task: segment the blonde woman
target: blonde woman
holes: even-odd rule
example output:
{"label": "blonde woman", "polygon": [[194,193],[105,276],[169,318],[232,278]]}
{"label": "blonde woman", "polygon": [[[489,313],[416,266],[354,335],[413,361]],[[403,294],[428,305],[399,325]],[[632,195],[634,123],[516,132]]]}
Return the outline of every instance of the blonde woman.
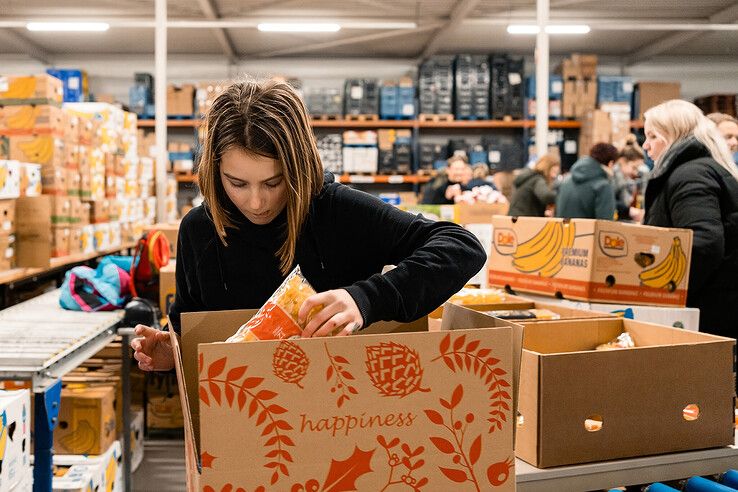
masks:
{"label": "blonde woman", "polygon": [[548,206],[553,205],[556,200],[556,192],[551,188],[552,184],[557,178],[560,172],[560,160],[556,157],[549,154],[540,158],[532,169],[528,168],[522,170],[513,183],[514,189],[508,214],[512,216],[532,216],[543,217]]}
{"label": "blonde woman", "polygon": [[[319,293],[307,299],[300,310],[301,320],[316,306],[320,310],[304,328],[303,337],[325,336],[343,327],[342,335],[381,320],[410,321],[424,316],[444,302],[482,268],[487,258],[477,238],[459,226],[446,222],[433,222],[402,211],[370,195],[336,183],[329,173],[324,174],[305,104],[287,83],[248,81],[234,84],[216,98],[207,116],[205,141],[198,176],[205,204],[192,210],[183,219],[179,230],[175,301],[169,313],[177,330],[181,312],[260,307],[296,265]],[[143,370],[160,370],[172,367],[171,349],[162,333],[139,325],[134,355]],[[397,267],[382,276],[382,266],[391,264]]]}
{"label": "blonde woman", "polygon": [[713,123],[693,104],[680,100],[670,100],[645,112],[645,130],[646,140],[643,147],[655,163],[645,194],[645,224],[649,225],[692,229],[694,233],[687,306],[700,308],[700,330],[734,338],[738,335],[738,171],[734,165],[725,141]]}

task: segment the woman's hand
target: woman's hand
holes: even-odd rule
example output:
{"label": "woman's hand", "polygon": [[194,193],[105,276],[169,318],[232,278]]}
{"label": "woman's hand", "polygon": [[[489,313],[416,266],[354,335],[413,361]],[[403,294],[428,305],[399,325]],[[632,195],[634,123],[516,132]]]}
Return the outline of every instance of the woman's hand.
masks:
{"label": "woman's hand", "polygon": [[141,370],[148,371],[166,371],[171,370],[174,366],[174,358],[173,351],[170,340],[170,334],[144,325],[138,324],[135,329],[135,333],[140,336],[131,341],[131,346],[134,350],[134,358],[138,361],[138,365]]}
{"label": "woman's hand", "polygon": [[645,210],[640,208],[630,207],[629,212],[630,217],[633,221],[638,223],[642,223],[645,214]]}
{"label": "woman's hand", "polygon": [[315,313],[305,327],[302,334],[303,337],[328,336],[338,329],[343,328],[337,335],[349,335],[363,326],[363,319],[357,305],[349,293],[343,289],[338,289],[316,294],[305,300],[298,313],[298,322],[302,325],[314,308],[322,306],[321,310]]}
{"label": "woman's hand", "polygon": [[445,198],[448,200],[453,200],[456,196],[460,196],[462,193],[461,187],[459,184],[455,184],[447,187],[445,193]]}

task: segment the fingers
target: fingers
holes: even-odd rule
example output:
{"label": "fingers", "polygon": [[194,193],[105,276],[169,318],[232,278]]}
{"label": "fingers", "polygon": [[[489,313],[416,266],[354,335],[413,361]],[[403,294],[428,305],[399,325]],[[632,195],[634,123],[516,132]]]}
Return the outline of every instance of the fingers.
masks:
{"label": "fingers", "polygon": [[338,332],[335,336],[346,336],[351,335],[355,333],[361,328],[361,324],[357,322],[351,322],[346,325],[342,330]]}
{"label": "fingers", "polygon": [[330,299],[330,291],[309,296],[303,303],[298,312],[298,324],[303,325],[311,311],[322,304],[327,304]]}
{"label": "fingers", "polygon": [[[334,302],[320,310],[310,321],[305,327],[302,334],[303,337],[310,337],[315,336],[316,332],[320,328],[335,315],[341,312],[342,308],[340,304]],[[339,325],[335,325],[334,329]]]}
{"label": "fingers", "polygon": [[319,337],[328,336],[332,335],[337,328],[341,327],[350,323],[351,319],[349,313],[341,312],[336,314],[329,319],[313,333],[312,337]]}
{"label": "fingers", "polygon": [[135,334],[141,336],[147,336],[155,332],[158,331],[148,326],[140,324],[138,324],[135,328]]}
{"label": "fingers", "polygon": [[143,369],[146,367],[151,367],[152,369],[144,369],[146,370],[153,370],[153,360],[151,357],[142,352],[138,351],[134,353],[134,359],[138,361],[139,367]]}

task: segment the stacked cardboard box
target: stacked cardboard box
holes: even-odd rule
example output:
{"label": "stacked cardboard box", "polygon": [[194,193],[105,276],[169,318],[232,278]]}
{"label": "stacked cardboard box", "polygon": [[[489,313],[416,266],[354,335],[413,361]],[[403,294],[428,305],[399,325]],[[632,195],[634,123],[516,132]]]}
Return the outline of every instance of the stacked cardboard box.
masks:
{"label": "stacked cardboard box", "polygon": [[0,391],[0,413],[2,417],[0,424],[0,441],[2,441],[2,467],[0,467],[0,490],[9,491],[16,491],[31,490],[28,481],[32,472],[30,457],[30,430],[33,424],[33,415],[31,411],[30,392],[26,389],[11,391]]}
{"label": "stacked cardboard box", "polygon": [[[561,119],[562,115],[563,79],[560,75],[551,74],[549,77],[549,120],[557,120]],[[526,78],[526,88],[525,90],[527,102],[525,106],[526,110],[526,117],[530,119],[535,118],[536,112],[536,76],[531,76]]]}
{"label": "stacked cardboard box", "polygon": [[572,54],[571,58],[563,60],[559,70],[564,82],[564,89],[562,101],[562,117],[567,118],[580,118],[596,107],[597,99],[597,55]]}
{"label": "stacked cardboard box", "polygon": [[195,86],[191,84],[184,84],[180,85],[172,84],[168,84],[167,89],[167,112],[168,116],[188,117],[191,118],[194,113]]}
{"label": "stacked cardboard box", "polygon": [[52,480],[52,487],[55,492],[100,491],[123,492],[122,448],[120,441],[116,440],[101,452],[95,455],[72,455],[54,454],[53,461],[56,472]]}
{"label": "stacked cardboard box", "polygon": [[640,81],[635,84],[633,98],[632,119],[637,120],[643,120],[645,112],[649,109],[671,99],[679,99],[681,94],[681,84],[678,82],[660,82]]}
{"label": "stacked cardboard box", "polygon": [[195,117],[201,117],[205,116],[215,100],[215,98],[227,88],[228,84],[224,83],[211,81],[212,82],[200,82],[195,85]]}
{"label": "stacked cardboard box", "polygon": [[342,157],[344,173],[376,173],[378,164],[377,131],[345,131],[343,134],[343,155]]}
{"label": "stacked cardboard box", "polygon": [[412,165],[412,132],[408,129],[389,129],[383,130],[381,129],[377,131],[378,139],[378,172],[381,174],[410,174]]}
{"label": "stacked cardboard box", "polygon": [[15,266],[15,234],[16,230],[15,215],[15,200],[0,200],[0,271],[10,269]]}

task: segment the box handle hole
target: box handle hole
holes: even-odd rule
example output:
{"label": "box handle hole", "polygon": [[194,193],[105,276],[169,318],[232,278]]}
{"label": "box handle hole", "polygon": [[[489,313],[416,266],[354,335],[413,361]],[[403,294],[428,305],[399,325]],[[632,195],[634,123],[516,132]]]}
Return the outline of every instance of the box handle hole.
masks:
{"label": "box handle hole", "polygon": [[615,285],[616,281],[614,276],[612,275],[608,275],[605,280],[607,287],[612,287]]}
{"label": "box handle hole", "polygon": [[683,416],[684,420],[689,421],[697,421],[700,415],[700,410],[698,404],[688,404],[683,410]]}
{"label": "box handle hole", "polygon": [[585,429],[589,432],[597,432],[601,430],[603,426],[603,420],[602,415],[594,414],[589,416],[585,419],[584,424]]}

